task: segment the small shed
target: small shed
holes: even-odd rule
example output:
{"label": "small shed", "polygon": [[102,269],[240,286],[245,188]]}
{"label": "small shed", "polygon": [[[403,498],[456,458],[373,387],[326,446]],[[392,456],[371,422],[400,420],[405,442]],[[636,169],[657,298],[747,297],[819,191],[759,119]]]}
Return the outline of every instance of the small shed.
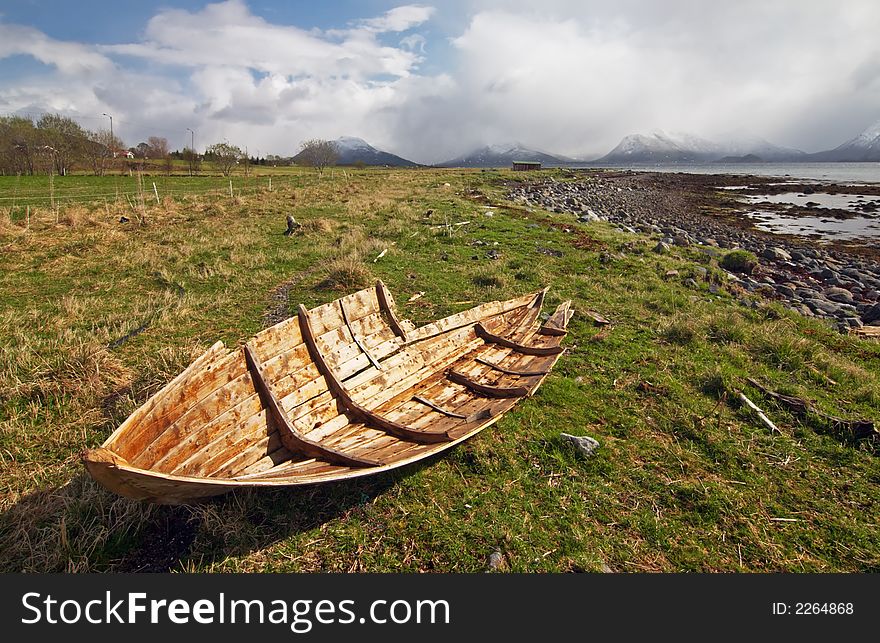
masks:
{"label": "small shed", "polygon": [[541,170],[541,163],[534,161],[520,161],[514,160],[512,163],[512,169],[515,171],[520,171]]}

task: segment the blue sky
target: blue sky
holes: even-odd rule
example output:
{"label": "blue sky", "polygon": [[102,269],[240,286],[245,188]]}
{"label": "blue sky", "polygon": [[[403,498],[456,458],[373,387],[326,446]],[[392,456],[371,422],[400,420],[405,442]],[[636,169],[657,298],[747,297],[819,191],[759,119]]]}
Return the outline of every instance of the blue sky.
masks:
{"label": "blue sky", "polygon": [[106,126],[105,112],[113,114],[115,130],[131,146],[151,135],[166,136],[173,148],[185,144],[188,127],[197,130],[197,148],[223,139],[265,153],[294,154],[303,139],[354,135],[420,162],[440,161],[482,144],[513,142],[577,157],[604,154],[625,134],[657,130],[684,131],[711,138],[758,137],[810,151],[834,146],[880,119],[880,3],[869,0],[710,3],[687,0],[542,0],[451,0],[410,4],[380,0],[288,2],[257,0],[130,2],[23,0],[0,2],[0,113],[36,114],[51,111],[70,115],[92,130]]}

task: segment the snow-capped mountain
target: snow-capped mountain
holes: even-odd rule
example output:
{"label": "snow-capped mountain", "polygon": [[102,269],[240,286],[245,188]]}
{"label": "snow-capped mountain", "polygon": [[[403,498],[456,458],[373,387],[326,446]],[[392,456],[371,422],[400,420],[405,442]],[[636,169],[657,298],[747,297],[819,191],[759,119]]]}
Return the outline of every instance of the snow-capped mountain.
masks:
{"label": "snow-capped mountain", "polygon": [[851,162],[874,161],[880,161],[880,120],[866,129],[856,137],[831,150],[816,153],[809,156],[810,160],[821,161],[847,161]]}
{"label": "snow-capped mountain", "polygon": [[805,160],[806,153],[797,149],[777,145],[757,137],[740,137],[720,143],[726,157],[757,157],[759,161],[778,162],[792,162]]}
{"label": "snow-capped mountain", "polygon": [[685,133],[669,133],[657,131],[649,135],[637,134],[628,135],[610,152],[595,162],[614,164],[621,163],[632,164],[647,163],[686,163],[709,162],[747,157],[751,160],[766,161],[789,161],[800,160],[805,154],[799,150],[777,146],[762,139],[754,138],[740,138],[720,143]]}
{"label": "snow-capped mountain", "polygon": [[[341,165],[353,165],[359,163],[372,166],[401,166],[412,167],[418,164],[393,154],[375,148],[361,138],[342,136],[334,141],[339,155],[337,163]],[[296,163],[299,154],[293,158]]]}
{"label": "snow-capped mountain", "polygon": [[508,166],[514,161],[535,161],[540,162],[545,166],[558,166],[570,164],[573,160],[566,157],[550,154],[529,148],[520,143],[507,143],[488,145],[478,148],[466,154],[436,165],[443,167],[501,167]]}
{"label": "snow-capped mountain", "polygon": [[670,134],[660,131],[656,131],[648,135],[632,134],[624,137],[616,147],[596,162],[603,163],[651,163],[674,162],[691,162],[710,161],[725,155],[719,145],[705,139],[687,134]]}

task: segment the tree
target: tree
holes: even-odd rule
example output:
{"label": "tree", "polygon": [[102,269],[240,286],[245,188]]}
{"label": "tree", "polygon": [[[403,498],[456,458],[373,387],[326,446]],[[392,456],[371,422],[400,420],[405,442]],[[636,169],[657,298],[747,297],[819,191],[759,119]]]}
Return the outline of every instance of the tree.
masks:
{"label": "tree", "polygon": [[89,132],[87,141],[85,145],[85,156],[89,159],[95,176],[103,176],[109,159],[113,159],[117,150],[124,149],[122,141],[117,137],[106,130],[101,130],[97,132]]}
{"label": "tree", "polygon": [[131,149],[137,159],[145,159],[150,157],[151,149],[149,144],[145,142],[140,142],[136,147]]}
{"label": "tree", "polygon": [[83,156],[86,133],[79,124],[72,119],[58,114],[44,114],[37,123],[37,128],[43,149],[50,151],[55,173],[62,176],[66,175],[75,161]]}
{"label": "tree", "polygon": [[335,165],[339,157],[339,153],[335,142],[319,139],[311,139],[301,143],[301,151],[297,156],[300,162],[317,170],[319,174],[323,174],[323,172],[326,167]]}
{"label": "tree", "polygon": [[217,143],[209,147],[206,151],[206,157],[210,157],[211,159],[224,176],[229,176],[233,168],[244,155],[243,151],[238,147],[225,142],[221,143]]}
{"label": "tree", "polygon": [[38,150],[40,146],[38,134],[31,119],[17,116],[0,117],[0,168],[4,173],[34,175]]}
{"label": "tree", "polygon": [[194,175],[199,172],[201,165],[201,160],[196,151],[186,146],[180,156],[185,161],[186,161],[189,168],[190,175]]}
{"label": "tree", "polygon": [[158,160],[159,159],[163,159],[169,154],[168,143],[167,139],[163,137],[158,137],[152,136],[148,138],[149,158]]}

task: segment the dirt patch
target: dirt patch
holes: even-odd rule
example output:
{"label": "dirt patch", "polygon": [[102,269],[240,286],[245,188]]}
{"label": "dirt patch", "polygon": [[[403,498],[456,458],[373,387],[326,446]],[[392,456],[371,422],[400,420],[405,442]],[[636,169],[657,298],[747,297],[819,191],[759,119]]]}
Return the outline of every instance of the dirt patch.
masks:
{"label": "dirt patch", "polygon": [[162,511],[137,534],[138,545],[126,555],[114,570],[120,572],[162,573],[179,569],[180,561],[186,557],[190,551],[199,529],[199,522],[188,507],[168,507]]}
{"label": "dirt patch", "polygon": [[292,289],[300,284],[307,278],[313,275],[317,272],[317,268],[314,268],[297,273],[277,286],[270,292],[269,297],[271,303],[263,314],[263,328],[268,328],[292,316],[291,315],[289,300],[289,294]]}

